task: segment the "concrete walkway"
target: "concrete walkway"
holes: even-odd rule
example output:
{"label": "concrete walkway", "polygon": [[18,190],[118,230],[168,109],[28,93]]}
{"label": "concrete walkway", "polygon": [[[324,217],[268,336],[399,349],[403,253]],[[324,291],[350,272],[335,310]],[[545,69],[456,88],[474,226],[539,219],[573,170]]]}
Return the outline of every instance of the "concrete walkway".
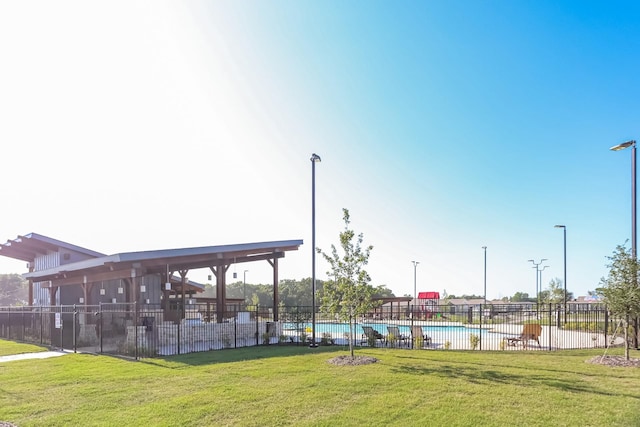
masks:
{"label": "concrete walkway", "polygon": [[0,356],[0,363],[14,361],[18,360],[35,359],[42,359],[54,357],[62,356],[70,353],[63,351],[46,351],[40,352],[17,354],[15,355]]}

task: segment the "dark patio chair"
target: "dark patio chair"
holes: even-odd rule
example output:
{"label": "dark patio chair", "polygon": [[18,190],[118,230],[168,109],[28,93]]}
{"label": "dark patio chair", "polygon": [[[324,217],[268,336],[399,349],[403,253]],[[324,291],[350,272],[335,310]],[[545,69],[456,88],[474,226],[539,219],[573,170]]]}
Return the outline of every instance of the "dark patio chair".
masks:
{"label": "dark patio chair", "polygon": [[421,338],[422,341],[422,346],[431,346],[432,340],[423,330],[421,326],[417,325],[413,325],[411,328],[411,337],[414,347],[416,347],[417,343]]}
{"label": "dark patio chair", "polygon": [[363,332],[361,344],[364,343],[370,344],[371,342],[375,342],[377,346],[378,340],[384,344],[385,340],[384,336],[370,326],[362,326]]}

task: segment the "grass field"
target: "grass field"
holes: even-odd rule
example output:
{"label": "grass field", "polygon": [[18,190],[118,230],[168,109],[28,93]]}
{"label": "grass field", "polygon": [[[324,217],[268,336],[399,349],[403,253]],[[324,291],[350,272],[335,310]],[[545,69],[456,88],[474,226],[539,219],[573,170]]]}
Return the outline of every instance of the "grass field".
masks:
{"label": "grass field", "polygon": [[39,352],[48,350],[49,349],[39,346],[30,344],[18,343],[10,341],[0,340],[0,356],[28,353],[35,352]]}
{"label": "grass field", "polygon": [[[585,363],[591,357],[602,354],[602,350],[550,352],[494,352],[361,349],[358,354],[379,357],[379,363],[362,366],[337,366],[327,363],[330,358],[348,353],[341,347],[321,347],[312,350],[305,347],[271,346],[218,351],[137,361],[82,354],[72,354],[57,358],[0,363],[0,421],[10,421],[20,426],[219,426],[264,426],[287,425],[322,426],[351,425],[513,426],[640,426],[640,368],[615,368]],[[0,341],[0,347],[5,349],[6,341]]]}

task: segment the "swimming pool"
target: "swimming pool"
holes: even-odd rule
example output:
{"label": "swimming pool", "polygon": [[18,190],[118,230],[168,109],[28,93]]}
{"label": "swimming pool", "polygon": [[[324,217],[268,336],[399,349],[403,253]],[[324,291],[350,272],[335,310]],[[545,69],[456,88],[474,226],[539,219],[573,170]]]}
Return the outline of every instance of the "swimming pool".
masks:
{"label": "swimming pool", "polygon": [[[449,340],[468,339],[470,334],[486,335],[487,330],[475,327],[467,327],[460,325],[422,325],[423,331],[434,340],[443,342]],[[349,325],[344,323],[330,323],[316,322],[316,335],[321,335],[327,333],[334,337],[343,337],[345,333],[349,333]],[[369,326],[383,335],[388,333],[387,326],[398,326],[401,333],[408,336],[411,335],[411,326],[382,323],[363,323],[356,325],[355,331],[356,335],[364,333],[362,326]],[[311,330],[311,323],[283,323],[283,330],[295,332],[305,332],[309,333]]]}

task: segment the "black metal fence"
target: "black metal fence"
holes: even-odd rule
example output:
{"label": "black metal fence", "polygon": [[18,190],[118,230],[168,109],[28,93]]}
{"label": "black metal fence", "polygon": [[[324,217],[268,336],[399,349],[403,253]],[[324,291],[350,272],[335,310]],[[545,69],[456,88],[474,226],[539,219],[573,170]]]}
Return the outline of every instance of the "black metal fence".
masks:
{"label": "black metal fence", "polygon": [[356,346],[373,346],[389,348],[462,350],[499,350],[530,349],[548,350],[590,348],[623,344],[624,333],[618,321],[608,314],[605,305],[573,305],[565,311],[564,306],[548,304],[528,308],[516,305],[430,306],[419,310],[412,306],[402,310],[379,308],[368,316],[359,319],[351,326],[319,311],[316,315],[316,322],[312,324],[311,307],[279,307],[279,320],[274,322],[273,308],[261,307],[224,312],[221,323],[209,304],[188,305],[185,310],[134,304],[101,304],[96,306],[0,307],[0,338],[39,344],[76,351],[119,355],[140,358],[261,345],[307,345],[314,334],[318,345],[347,345],[351,335]]}

